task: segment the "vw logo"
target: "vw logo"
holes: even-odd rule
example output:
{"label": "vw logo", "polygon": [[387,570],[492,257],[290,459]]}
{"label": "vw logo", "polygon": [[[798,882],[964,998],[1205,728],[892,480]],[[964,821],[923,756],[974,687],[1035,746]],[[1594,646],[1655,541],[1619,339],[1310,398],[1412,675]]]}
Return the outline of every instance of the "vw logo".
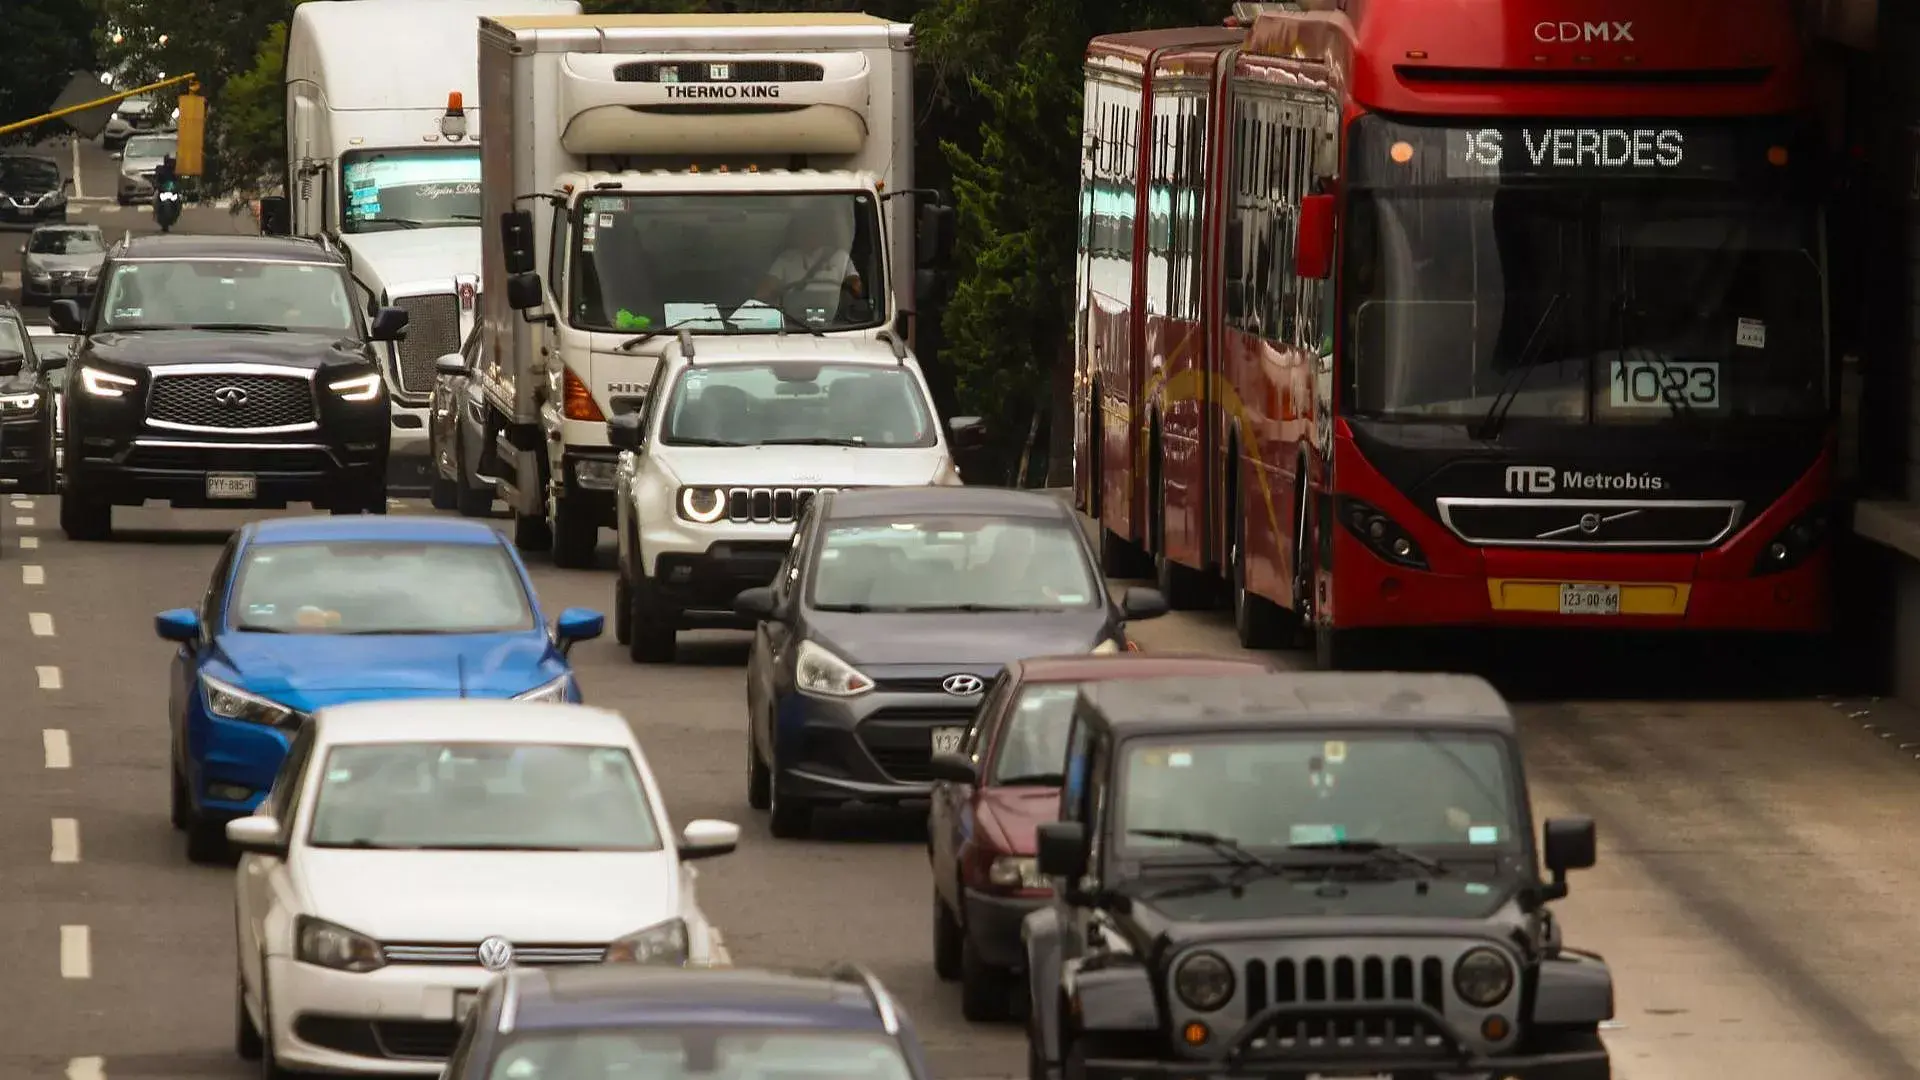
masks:
{"label": "vw logo", "polygon": [[514,955],[514,949],[511,943],[503,937],[494,936],[485,939],[479,945],[477,951],[479,961],[486,970],[492,972],[500,972],[505,970],[511,965]]}
{"label": "vw logo", "polygon": [[941,683],[942,689],[949,694],[957,696],[967,696],[979,693],[984,688],[984,682],[979,676],[962,673],[948,676]]}
{"label": "vw logo", "polygon": [[1587,513],[1580,518],[1579,528],[1582,533],[1589,534],[1597,533],[1603,521],[1599,514]]}
{"label": "vw logo", "polygon": [[220,405],[229,409],[237,409],[245,406],[248,401],[248,395],[243,388],[236,386],[224,386],[213,390],[213,396]]}

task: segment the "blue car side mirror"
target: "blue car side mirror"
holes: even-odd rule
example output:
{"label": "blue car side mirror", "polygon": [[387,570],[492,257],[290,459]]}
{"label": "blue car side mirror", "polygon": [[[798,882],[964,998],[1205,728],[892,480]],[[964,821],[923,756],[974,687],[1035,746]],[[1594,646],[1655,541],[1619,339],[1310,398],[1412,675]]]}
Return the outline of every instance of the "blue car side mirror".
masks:
{"label": "blue car side mirror", "polygon": [[200,636],[201,627],[197,613],[187,608],[181,608],[164,611],[155,616],[154,624],[156,634],[164,640],[182,643],[194,641]]}
{"label": "blue car side mirror", "polygon": [[555,637],[564,648],[579,642],[600,637],[604,631],[605,617],[599,612],[583,608],[569,608],[562,611],[556,620]]}

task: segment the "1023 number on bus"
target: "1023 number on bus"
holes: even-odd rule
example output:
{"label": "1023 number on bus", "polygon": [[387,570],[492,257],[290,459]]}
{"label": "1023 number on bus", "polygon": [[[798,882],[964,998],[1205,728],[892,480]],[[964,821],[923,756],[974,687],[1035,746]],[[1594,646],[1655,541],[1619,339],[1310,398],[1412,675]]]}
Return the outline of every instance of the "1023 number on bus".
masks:
{"label": "1023 number on bus", "polygon": [[1719,363],[1674,361],[1662,364],[1643,361],[1615,361],[1611,364],[1610,403],[1614,408],[1672,408],[1679,406],[1713,409],[1720,406],[1720,367]]}

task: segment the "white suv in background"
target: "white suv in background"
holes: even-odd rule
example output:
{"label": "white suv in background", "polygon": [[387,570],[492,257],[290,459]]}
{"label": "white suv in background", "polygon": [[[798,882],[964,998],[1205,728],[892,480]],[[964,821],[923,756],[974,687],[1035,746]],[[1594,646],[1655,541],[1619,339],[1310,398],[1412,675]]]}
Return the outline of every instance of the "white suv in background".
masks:
{"label": "white suv in background", "polygon": [[[660,361],[641,410],[611,418],[610,443],[622,451],[616,477],[616,530],[620,548],[615,604],[616,635],[637,663],[671,663],[679,629],[747,627],[732,605],[738,592],[770,583],[789,546],[798,515],[817,492],[855,487],[957,485],[962,482],[918,364],[898,341],[804,336],[682,336]],[[946,425],[958,443],[976,443],[984,433],[977,417],[956,417]]]}

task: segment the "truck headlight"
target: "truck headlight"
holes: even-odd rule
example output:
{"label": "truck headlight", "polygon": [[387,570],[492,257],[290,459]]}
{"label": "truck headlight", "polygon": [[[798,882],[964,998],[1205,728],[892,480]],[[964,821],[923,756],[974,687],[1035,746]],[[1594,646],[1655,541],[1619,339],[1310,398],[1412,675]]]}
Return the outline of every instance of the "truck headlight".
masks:
{"label": "truck headlight", "polygon": [[81,384],[84,391],[90,395],[111,398],[125,397],[127,390],[137,385],[137,379],[90,367],[82,367],[80,371]]}
{"label": "truck headlight", "polygon": [[1185,1004],[1199,1012],[1211,1012],[1220,1009],[1232,998],[1235,988],[1235,977],[1229,964],[1219,955],[1207,951],[1188,956],[1176,967],[1174,981],[1176,993]]}
{"label": "truck headlight", "polygon": [[335,970],[362,973],[376,970],[387,965],[381,944],[365,935],[313,917],[301,915],[296,922],[296,958],[302,962]]}
{"label": "truck headlight", "polygon": [[723,489],[707,487],[682,487],[678,502],[681,516],[689,521],[702,524],[715,523],[727,514],[727,501]]}
{"label": "truck headlight", "polygon": [[797,687],[804,692],[836,697],[851,697],[868,692],[873,688],[874,682],[846,661],[811,640],[801,643],[796,657],[795,678]]}
{"label": "truck headlight", "polygon": [[375,400],[380,394],[383,384],[382,376],[377,373],[332,382],[328,384],[329,389],[345,401],[354,402],[363,402]]}
{"label": "truck headlight", "polygon": [[305,718],[305,714],[202,673],[200,678],[208,709],[213,715],[226,719],[243,721],[290,730],[298,728]]}
{"label": "truck headlight", "polygon": [[610,945],[605,957],[606,962],[614,963],[621,962],[650,964],[684,965],[690,954],[688,930],[683,919],[674,918],[617,940]]}
{"label": "truck headlight", "polygon": [[1461,998],[1470,1005],[1481,1008],[1489,1008],[1503,1001],[1515,985],[1515,973],[1512,963],[1504,954],[1492,948],[1483,947],[1473,949],[1463,956],[1455,969],[1454,985]]}

